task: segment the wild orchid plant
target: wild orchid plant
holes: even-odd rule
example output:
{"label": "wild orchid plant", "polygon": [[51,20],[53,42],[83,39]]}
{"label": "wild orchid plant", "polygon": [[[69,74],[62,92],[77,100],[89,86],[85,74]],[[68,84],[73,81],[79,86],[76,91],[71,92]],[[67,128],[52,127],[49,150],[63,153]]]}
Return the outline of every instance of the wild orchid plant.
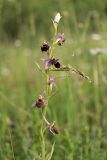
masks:
{"label": "wild orchid plant", "polygon": [[54,18],[53,22],[54,32],[54,37],[52,41],[52,43],[50,46],[48,43],[44,42],[41,47],[41,51],[43,55],[44,54],[46,53],[47,57],[44,61],[44,65],[45,71],[42,70],[40,66],[36,63],[37,67],[45,74],[46,84],[45,91],[40,95],[38,97],[34,102],[33,105],[33,107],[35,107],[41,110],[42,121],[41,126],[40,132],[41,138],[41,159],[44,160],[48,159],[49,160],[53,157],[52,156],[54,149],[54,145],[53,143],[52,149],[49,155],[47,157],[46,153],[46,149],[45,136],[46,128],[48,128],[50,132],[54,135],[59,133],[59,131],[56,127],[55,125],[55,121],[51,122],[50,123],[47,119],[47,115],[46,115],[48,107],[50,95],[52,91],[54,86],[55,86],[55,80],[53,76],[52,77],[52,72],[55,71],[62,71],[69,72],[69,73],[73,72],[78,74],[86,79],[89,79],[85,74],[77,69],[76,69],[69,65],[63,65],[58,61],[60,60],[56,58],[54,54],[55,52],[55,47],[56,45],[61,46],[64,44],[65,40],[64,34],[60,33],[58,33],[58,25],[60,21],[61,17],[60,13],[57,13],[55,17]]}

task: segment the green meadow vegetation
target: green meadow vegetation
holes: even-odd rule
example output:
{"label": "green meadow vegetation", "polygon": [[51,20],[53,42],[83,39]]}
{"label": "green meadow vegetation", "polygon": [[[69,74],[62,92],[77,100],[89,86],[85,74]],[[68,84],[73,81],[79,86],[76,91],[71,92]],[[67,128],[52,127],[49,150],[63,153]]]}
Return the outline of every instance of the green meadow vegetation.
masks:
{"label": "green meadow vegetation", "polygon": [[56,124],[59,129],[59,134],[54,136],[47,130],[45,135],[46,139],[46,154],[50,153],[53,144],[55,141],[55,146],[52,158],[52,160],[107,160],[107,68],[107,19],[107,0],[98,1],[100,0],[87,0],[84,2],[81,0],[69,1],[60,0],[50,1],[43,1],[31,0],[27,2],[24,0],[0,0],[0,160],[40,160],[41,154],[40,128],[41,124],[40,113],[37,108],[32,108],[32,103],[44,89],[44,77],[37,67],[36,62],[42,66],[42,54],[40,49],[41,44],[45,41],[49,42],[50,38],[53,33],[52,22],[51,20],[57,12],[61,12],[62,18],[60,23],[61,33],[63,30],[66,40],[64,46],[57,46],[56,51],[56,56],[62,64],[69,64],[78,69],[87,75],[91,80],[91,82],[78,75],[73,73],[69,75],[63,72],[59,73],[55,72],[54,75],[57,87],[54,94],[49,102],[49,107],[47,115],[49,120],[55,120]]}

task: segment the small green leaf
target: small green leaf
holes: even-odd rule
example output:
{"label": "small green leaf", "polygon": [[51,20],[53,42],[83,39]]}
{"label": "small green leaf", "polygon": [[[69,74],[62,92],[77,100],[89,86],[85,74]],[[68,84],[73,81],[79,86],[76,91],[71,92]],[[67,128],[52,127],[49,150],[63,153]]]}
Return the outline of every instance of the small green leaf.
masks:
{"label": "small green leaf", "polygon": [[47,159],[47,160],[51,160],[53,155],[55,143],[53,143],[51,150],[52,151],[48,154]]}

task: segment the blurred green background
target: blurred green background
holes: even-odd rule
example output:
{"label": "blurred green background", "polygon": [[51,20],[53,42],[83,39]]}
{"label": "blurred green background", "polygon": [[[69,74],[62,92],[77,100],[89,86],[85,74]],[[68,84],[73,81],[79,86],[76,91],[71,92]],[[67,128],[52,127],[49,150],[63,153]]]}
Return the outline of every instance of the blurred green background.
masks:
{"label": "blurred green background", "polygon": [[58,11],[62,16],[59,26],[59,32],[65,33],[66,41],[64,46],[56,47],[56,58],[59,58],[62,64],[69,64],[85,73],[89,76],[92,82],[85,80],[77,75],[72,74],[68,77],[65,73],[54,73],[57,87],[56,92],[49,103],[49,107],[47,116],[50,121],[56,120],[56,124],[60,131],[59,135],[54,137],[47,130],[46,135],[46,148],[47,154],[50,153],[51,147],[55,140],[55,148],[52,160],[103,160],[107,159],[107,68],[107,0],[57,0],[40,0],[42,1],[32,0],[28,1],[24,0],[0,0],[0,160],[39,160],[41,152],[40,141],[40,135],[41,115],[37,109],[33,110],[31,106],[34,100],[44,89],[45,84],[43,75],[38,70],[35,64],[37,61],[42,67],[42,63],[41,59],[45,57],[41,54],[40,48],[41,44],[45,41],[49,42],[53,36],[53,32],[52,19]]}
{"label": "blurred green background", "polygon": [[[101,0],[103,1],[97,0],[84,0],[86,1],[78,0],[51,0],[53,1],[47,0],[41,0],[43,1],[39,2],[36,0],[31,0],[26,3],[26,0],[1,0],[0,3],[0,38],[3,39],[9,37],[7,38],[12,38],[14,39],[21,36],[21,35],[26,36],[37,37],[37,39],[41,35],[50,36],[50,33],[52,28],[50,27],[51,23],[51,19],[56,12],[61,12],[61,13],[63,17],[63,22],[62,22],[64,29],[66,26],[68,31],[69,29],[72,34],[76,29],[77,32],[79,25],[78,27],[77,23],[83,23],[88,19],[90,19],[91,26],[90,30],[94,29],[94,30],[98,29],[94,26],[96,25],[96,21],[105,19],[106,21],[107,11],[107,0]],[[47,28],[49,28],[49,32],[48,33],[46,32]]]}

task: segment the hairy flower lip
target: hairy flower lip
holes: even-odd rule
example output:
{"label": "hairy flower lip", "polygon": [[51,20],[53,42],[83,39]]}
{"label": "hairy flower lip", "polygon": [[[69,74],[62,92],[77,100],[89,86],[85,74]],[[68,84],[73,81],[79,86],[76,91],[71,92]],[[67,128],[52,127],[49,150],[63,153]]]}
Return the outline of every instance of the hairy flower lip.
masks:
{"label": "hairy flower lip", "polygon": [[61,66],[59,62],[57,62],[54,64],[55,68],[60,68],[60,66]]}
{"label": "hairy flower lip", "polygon": [[38,108],[44,108],[46,105],[46,100],[44,96],[43,95],[39,95],[39,96],[34,102],[32,105],[33,108],[37,107]]}
{"label": "hairy flower lip", "polygon": [[50,47],[45,41],[41,47],[41,51],[42,53],[45,52],[49,51]]}

